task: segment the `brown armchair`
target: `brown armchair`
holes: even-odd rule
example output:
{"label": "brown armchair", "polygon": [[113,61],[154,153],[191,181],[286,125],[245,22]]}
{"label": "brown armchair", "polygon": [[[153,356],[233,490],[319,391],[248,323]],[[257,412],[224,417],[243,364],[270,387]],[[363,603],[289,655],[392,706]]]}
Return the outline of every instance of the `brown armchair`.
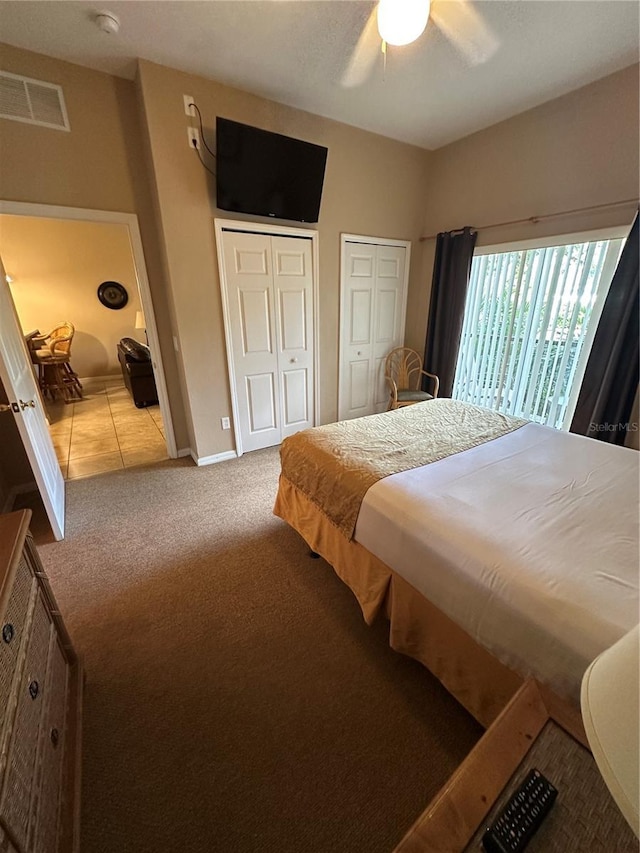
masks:
{"label": "brown armchair", "polygon": [[[391,410],[436,398],[439,390],[439,378],[435,375],[424,370],[421,356],[415,350],[404,347],[399,347],[392,350],[387,356],[385,364],[385,377],[390,389],[390,397],[388,409]],[[427,376],[432,382],[432,393],[421,390],[422,376]]]}

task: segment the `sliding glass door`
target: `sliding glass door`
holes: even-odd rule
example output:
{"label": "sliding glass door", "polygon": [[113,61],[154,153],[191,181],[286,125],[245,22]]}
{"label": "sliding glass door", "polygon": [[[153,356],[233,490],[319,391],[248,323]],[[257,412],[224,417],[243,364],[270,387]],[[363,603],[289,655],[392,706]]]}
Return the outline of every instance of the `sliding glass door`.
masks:
{"label": "sliding glass door", "polygon": [[487,254],[476,254],[473,259],[452,397],[559,428],[568,429],[594,334],[623,243],[621,238]]}

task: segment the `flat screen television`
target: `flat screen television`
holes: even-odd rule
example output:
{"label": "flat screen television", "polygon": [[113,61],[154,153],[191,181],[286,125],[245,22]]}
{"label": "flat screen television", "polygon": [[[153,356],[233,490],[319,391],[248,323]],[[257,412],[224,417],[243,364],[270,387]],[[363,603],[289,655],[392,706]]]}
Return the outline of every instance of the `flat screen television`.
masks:
{"label": "flat screen television", "polygon": [[301,140],[256,128],[217,116],[216,125],[216,178],[217,206],[225,210],[297,221],[314,223],[318,221],[327,154],[327,148]]}

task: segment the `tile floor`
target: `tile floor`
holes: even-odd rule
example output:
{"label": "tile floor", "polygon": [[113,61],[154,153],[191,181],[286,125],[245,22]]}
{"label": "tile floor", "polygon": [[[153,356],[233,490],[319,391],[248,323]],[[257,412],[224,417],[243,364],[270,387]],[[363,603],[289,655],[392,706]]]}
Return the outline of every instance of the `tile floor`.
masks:
{"label": "tile floor", "polygon": [[67,404],[61,401],[46,402],[51,434],[63,475],[68,480],[168,459],[161,414],[158,405],[138,410],[123,383],[84,382],[83,399]]}

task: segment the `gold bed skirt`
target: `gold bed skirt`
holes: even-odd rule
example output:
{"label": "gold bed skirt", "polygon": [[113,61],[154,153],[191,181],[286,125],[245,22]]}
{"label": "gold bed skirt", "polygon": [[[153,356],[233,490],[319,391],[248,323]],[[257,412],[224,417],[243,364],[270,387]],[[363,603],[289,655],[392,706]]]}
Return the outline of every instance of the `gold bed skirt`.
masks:
{"label": "gold bed skirt", "polygon": [[354,540],[348,541],[311,500],[281,474],[274,512],[296,530],[313,550],[326,560],[345,584],[352,590],[361,607],[365,621],[370,624],[382,610],[390,621],[390,644],[393,649],[420,661],[433,673],[454,697],[486,728],[491,724],[524,681],[520,675],[507,668],[394,571]]}

